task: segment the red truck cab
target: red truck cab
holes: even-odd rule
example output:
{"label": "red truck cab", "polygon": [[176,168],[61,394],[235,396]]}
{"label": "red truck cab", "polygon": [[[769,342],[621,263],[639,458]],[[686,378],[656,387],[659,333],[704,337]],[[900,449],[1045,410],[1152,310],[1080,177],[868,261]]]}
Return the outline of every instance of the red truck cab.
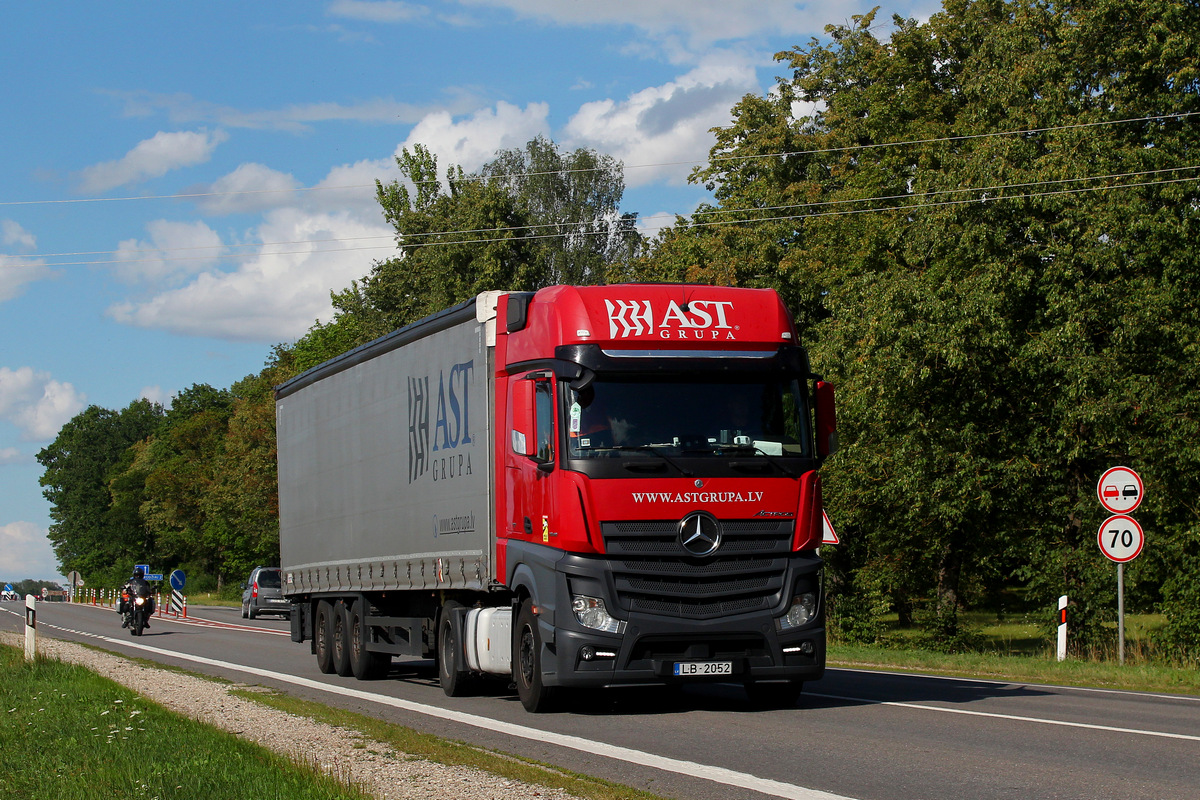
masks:
{"label": "red truck cab", "polygon": [[495,425],[496,527],[493,580],[513,594],[513,674],[522,702],[533,711],[545,706],[557,688],[712,680],[740,681],[754,697],[793,699],[804,681],[818,679],[824,671],[825,641],[821,564],[822,502],[818,466],[834,445],[833,390],[812,374],[790,317],[773,290],[635,284],[599,287],[557,287],[499,296],[495,350]]}

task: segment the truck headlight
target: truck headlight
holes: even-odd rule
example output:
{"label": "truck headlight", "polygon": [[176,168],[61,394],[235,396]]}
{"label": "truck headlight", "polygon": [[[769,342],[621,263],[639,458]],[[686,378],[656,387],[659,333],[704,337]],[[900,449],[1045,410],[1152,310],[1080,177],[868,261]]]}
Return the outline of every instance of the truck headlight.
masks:
{"label": "truck headlight", "polygon": [[623,633],[626,622],[610,617],[603,599],[582,595],[573,595],[572,600],[572,609],[579,623],[585,627],[608,633]]}
{"label": "truck headlight", "polygon": [[817,610],[817,596],[815,592],[804,592],[793,597],[791,605],[787,613],[779,619],[779,630],[788,630],[801,627],[809,623],[815,618]]}

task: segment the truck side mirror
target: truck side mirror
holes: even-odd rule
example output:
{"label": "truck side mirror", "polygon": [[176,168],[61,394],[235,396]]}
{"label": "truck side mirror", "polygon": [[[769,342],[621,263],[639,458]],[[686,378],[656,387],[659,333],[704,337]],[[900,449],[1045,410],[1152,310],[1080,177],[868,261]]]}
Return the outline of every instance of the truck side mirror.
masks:
{"label": "truck side mirror", "polygon": [[816,444],[818,455],[823,458],[832,454],[837,451],[836,415],[834,391],[832,384],[819,380],[816,384]]}
{"label": "truck side mirror", "polygon": [[514,453],[521,456],[533,456],[536,450],[535,405],[535,381],[526,379],[513,381],[511,388],[510,408],[512,421],[511,432],[511,446]]}

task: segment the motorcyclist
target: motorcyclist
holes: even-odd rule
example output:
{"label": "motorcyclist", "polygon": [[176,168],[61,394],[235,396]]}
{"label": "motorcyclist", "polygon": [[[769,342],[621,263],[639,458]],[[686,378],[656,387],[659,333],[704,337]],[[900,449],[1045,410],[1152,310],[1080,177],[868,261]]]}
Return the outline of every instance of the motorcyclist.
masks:
{"label": "motorcyclist", "polygon": [[146,620],[144,627],[149,628],[149,618],[153,613],[153,593],[149,584],[145,579],[143,568],[135,567],[132,575],[122,589],[122,593],[129,598],[122,625],[123,629],[129,626],[131,619],[129,612],[132,608],[132,604],[139,594],[139,590],[144,587],[145,593],[148,598],[149,607],[147,611]]}

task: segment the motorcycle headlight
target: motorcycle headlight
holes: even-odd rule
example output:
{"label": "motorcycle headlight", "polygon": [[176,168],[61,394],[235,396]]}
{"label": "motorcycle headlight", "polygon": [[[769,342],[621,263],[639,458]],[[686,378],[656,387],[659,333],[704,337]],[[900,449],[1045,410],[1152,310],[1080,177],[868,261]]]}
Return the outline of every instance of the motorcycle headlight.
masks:
{"label": "motorcycle headlight", "polygon": [[140,606],[144,604],[145,602],[145,598],[141,597],[137,597],[135,601],[136,604]]}
{"label": "motorcycle headlight", "polygon": [[585,627],[609,633],[622,633],[625,627],[625,622],[614,618],[609,615],[604,600],[599,598],[575,594],[572,598],[572,609],[579,623]]}

